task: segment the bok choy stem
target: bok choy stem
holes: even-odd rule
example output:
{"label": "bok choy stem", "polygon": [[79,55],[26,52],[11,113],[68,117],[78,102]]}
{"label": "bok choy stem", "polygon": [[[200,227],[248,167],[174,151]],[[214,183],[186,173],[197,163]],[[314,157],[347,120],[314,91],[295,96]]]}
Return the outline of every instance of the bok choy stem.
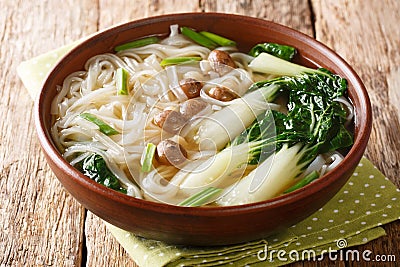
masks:
{"label": "bok choy stem", "polygon": [[250,62],[249,67],[251,70],[258,72],[270,74],[281,76],[293,76],[300,75],[304,73],[315,73],[328,76],[330,75],[325,72],[320,71],[317,69],[313,69],[293,63],[267,53],[262,52]]}
{"label": "bok choy stem", "polygon": [[275,85],[266,86],[259,90],[254,91],[244,95],[243,97],[233,100],[231,104],[216,112],[207,118],[203,119],[195,128],[190,131],[186,137],[196,143],[201,145],[202,149],[211,149],[216,148],[219,150],[223,148],[226,144],[237,136],[245,129],[252,124],[255,118],[269,108],[268,103],[276,97],[279,86]]}
{"label": "bok choy stem", "polygon": [[[223,206],[239,205],[256,202],[272,198],[282,192],[287,186],[287,184],[292,184],[293,180],[301,171],[305,164],[297,164],[302,155],[301,150],[302,144],[298,144],[289,148],[286,144],[276,153],[263,162],[247,176],[241,180],[231,188],[226,189],[221,198],[217,200],[217,204]],[[260,182],[253,192],[250,192],[251,185],[253,180],[260,181]]]}
{"label": "bok choy stem", "polygon": [[216,154],[215,156],[210,158],[197,167],[196,171],[188,173],[184,181],[180,185],[180,189],[188,192],[193,191],[197,191],[202,188],[211,186],[215,187],[225,182],[228,176],[235,171],[246,165],[252,157],[251,151],[256,147],[256,143],[244,143],[239,145],[229,147]]}

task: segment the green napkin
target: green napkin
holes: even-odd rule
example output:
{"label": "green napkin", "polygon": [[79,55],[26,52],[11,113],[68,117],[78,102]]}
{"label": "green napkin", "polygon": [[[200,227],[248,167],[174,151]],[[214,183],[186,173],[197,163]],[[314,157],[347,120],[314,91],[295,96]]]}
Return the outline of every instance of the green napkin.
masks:
{"label": "green napkin", "polygon": [[[328,253],[333,257],[340,252],[332,252],[343,248],[363,244],[386,234],[384,229],[380,226],[400,218],[400,191],[364,157],[349,181],[335,197],[321,209],[305,220],[274,236],[252,242],[235,245],[219,247],[201,247],[179,246],[158,241],[145,239],[106,223],[107,228],[138,265],[143,267],[174,266],[278,266],[310,258],[316,260],[321,259],[319,255]],[[75,43],[31,59],[21,63],[17,70],[21,79],[33,98],[39,93],[42,83],[48,73],[60,57],[74,47]]]}

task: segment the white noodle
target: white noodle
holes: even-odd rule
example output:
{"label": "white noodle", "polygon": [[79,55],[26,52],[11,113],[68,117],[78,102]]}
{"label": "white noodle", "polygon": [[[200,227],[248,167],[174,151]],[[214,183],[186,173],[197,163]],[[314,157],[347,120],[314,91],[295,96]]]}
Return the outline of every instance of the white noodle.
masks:
{"label": "white noodle", "polygon": [[354,115],[354,110],[353,106],[349,101],[349,100],[342,96],[334,100],[335,101],[342,103],[345,107],[348,114],[347,113],[346,121],[349,122],[353,119]]}

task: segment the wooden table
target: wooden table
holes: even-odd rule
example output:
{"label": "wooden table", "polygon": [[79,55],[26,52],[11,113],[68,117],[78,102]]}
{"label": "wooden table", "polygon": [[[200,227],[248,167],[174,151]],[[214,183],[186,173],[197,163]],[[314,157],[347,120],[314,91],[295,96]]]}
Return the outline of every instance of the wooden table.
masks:
{"label": "wooden table", "polygon": [[[0,266],[137,266],[107,231],[102,221],[82,207],[65,191],[47,166],[36,137],[32,113],[33,103],[16,74],[16,68],[20,62],[68,43],[115,24],[150,16],[178,12],[208,12],[212,11],[243,14],[274,21],[291,27],[314,37],[335,50],[352,65],[364,82],[369,92],[373,107],[374,119],[372,135],[365,155],[388,177],[400,188],[400,49],[400,0],[377,1],[373,0],[281,0],[232,0],[220,1],[204,0],[189,1],[181,0],[166,1],[160,0],[115,1],[107,0],[34,1],[0,0],[0,98],[1,124],[0,147],[0,211],[1,239]],[[398,221],[385,226],[388,235],[358,248],[361,252],[366,249],[372,250],[374,254],[393,254],[400,262],[400,224]],[[333,261],[326,259],[322,262],[304,262],[292,264],[294,266],[360,266],[368,263]]]}

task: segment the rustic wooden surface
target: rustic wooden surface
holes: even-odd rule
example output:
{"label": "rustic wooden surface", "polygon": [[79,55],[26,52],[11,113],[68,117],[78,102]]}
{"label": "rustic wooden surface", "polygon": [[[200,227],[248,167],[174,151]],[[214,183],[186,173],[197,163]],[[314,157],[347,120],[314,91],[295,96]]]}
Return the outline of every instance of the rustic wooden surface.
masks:
{"label": "rustic wooden surface", "polygon": [[[20,62],[115,24],[154,15],[181,12],[219,12],[243,14],[270,20],[292,27],[318,39],[335,50],[355,68],[367,87],[373,104],[374,121],[372,134],[366,156],[400,188],[400,115],[400,29],[398,25],[400,18],[400,0],[377,1],[373,0],[280,0],[227,0],[223,1],[201,0],[191,1],[179,0],[167,1],[158,0],[116,1],[106,0],[36,1],[0,0],[0,127],[1,131],[0,138],[0,266],[136,266],[105,228],[102,222],[95,216],[81,207],[61,186],[49,169],[40,150],[34,127],[32,111],[33,103],[16,74],[16,68]],[[385,226],[388,235],[357,248],[361,251],[369,248],[375,254],[393,254],[400,262],[400,222],[395,222]],[[322,262],[303,262],[292,264],[292,266],[367,266],[366,262],[332,262],[326,259]],[[393,263],[378,266],[397,266]]]}

